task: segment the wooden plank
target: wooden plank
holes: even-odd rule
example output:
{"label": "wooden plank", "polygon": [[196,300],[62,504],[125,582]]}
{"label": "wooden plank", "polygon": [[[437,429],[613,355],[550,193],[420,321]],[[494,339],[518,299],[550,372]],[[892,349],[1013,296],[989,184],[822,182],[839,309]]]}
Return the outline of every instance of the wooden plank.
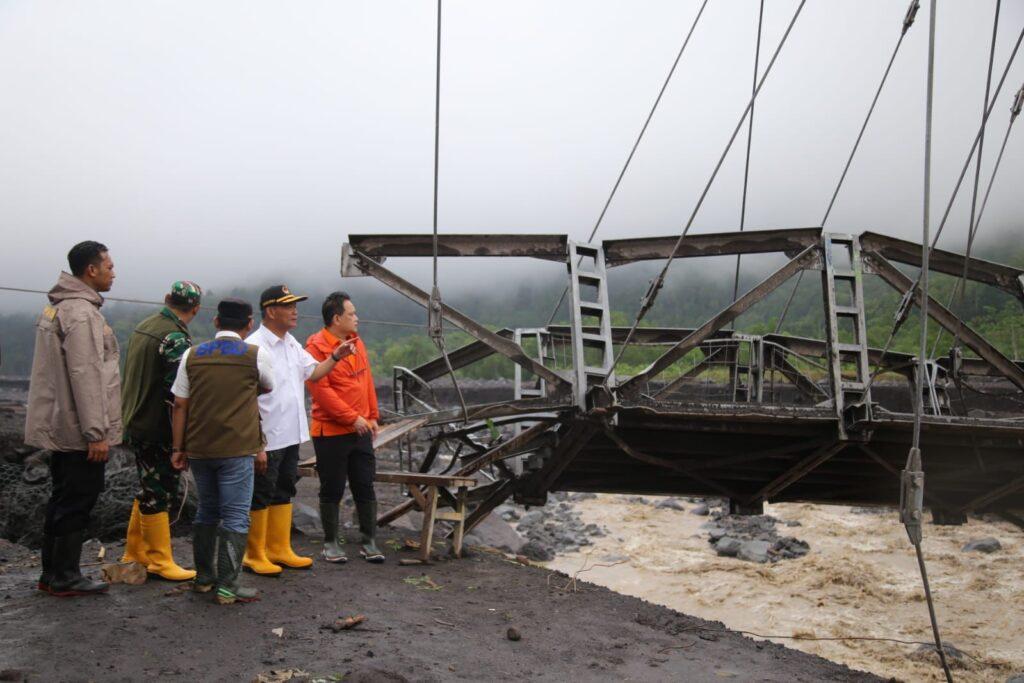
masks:
{"label": "wooden plank", "polygon": [[468,477],[456,475],[437,475],[406,472],[382,471],[376,473],[375,482],[423,486],[472,487],[476,485],[476,481]]}
{"label": "wooden plank", "polygon": [[434,517],[436,512],[437,497],[437,489],[433,486],[429,486],[426,494],[428,503],[424,510],[423,523],[421,534],[420,559],[425,563],[430,561],[431,546],[433,538]]}
{"label": "wooden plank", "polygon": [[463,487],[459,487],[457,495],[457,504],[456,512],[458,519],[453,533],[452,546],[453,553],[457,558],[461,558],[466,514],[466,503],[467,489]]}
{"label": "wooden plank", "polygon": [[381,448],[413,432],[428,422],[428,417],[416,417],[408,418],[386,424],[381,427],[374,439],[373,444],[374,449]]}
{"label": "wooden plank", "polygon": [[426,509],[428,502],[423,493],[417,485],[407,485],[407,488],[412,498],[421,511]]}

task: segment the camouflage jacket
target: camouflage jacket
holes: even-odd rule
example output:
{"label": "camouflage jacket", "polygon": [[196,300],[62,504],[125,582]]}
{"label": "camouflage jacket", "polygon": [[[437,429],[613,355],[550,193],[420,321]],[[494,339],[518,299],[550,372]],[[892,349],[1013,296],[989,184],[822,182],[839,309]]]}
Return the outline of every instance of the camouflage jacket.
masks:
{"label": "camouflage jacket", "polygon": [[173,399],[170,392],[183,353],[193,344],[186,325],[170,308],[164,307],[157,313],[146,318],[135,328],[128,342],[122,380],[122,394],[123,420],[126,439],[137,443],[171,445],[170,405]]}

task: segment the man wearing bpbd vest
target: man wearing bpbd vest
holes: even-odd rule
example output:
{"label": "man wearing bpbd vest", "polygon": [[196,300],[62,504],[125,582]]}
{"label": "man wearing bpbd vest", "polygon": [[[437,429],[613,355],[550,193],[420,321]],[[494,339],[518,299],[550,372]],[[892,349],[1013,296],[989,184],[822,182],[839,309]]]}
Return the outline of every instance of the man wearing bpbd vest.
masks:
{"label": "man wearing bpbd vest", "polygon": [[257,591],[240,586],[238,580],[249,527],[249,511],[253,490],[254,470],[266,471],[265,440],[261,429],[258,395],[274,389],[274,378],[269,353],[242,340],[252,329],[252,306],[240,299],[224,299],[218,305],[214,325],[218,330],[215,339],[190,349],[183,355],[172,390],[175,397],[172,424],[173,440],[172,463],[176,469],[191,468],[196,482],[199,504],[193,527],[194,562],[197,573],[193,589],[203,593],[216,589],[216,601],[221,604],[255,601]]}
{"label": "man wearing bpbd vest", "polygon": [[248,343],[257,345],[270,354],[275,374],[275,390],[258,398],[263,427],[267,440],[268,465],[265,474],[256,474],[247,548],[243,563],[252,572],[266,576],[279,576],[283,566],[300,569],[311,567],[313,558],[299,556],[292,550],[290,539],[292,516],[292,499],[296,493],[297,469],[300,444],[310,439],[305,410],[304,381],[315,382],[332,370],[338,362],[352,353],[352,344],[340,344],[322,361],[313,358],[290,333],[298,324],[297,303],[308,298],[292,294],[286,285],[277,285],[264,290],[260,299],[262,326],[245,339]]}

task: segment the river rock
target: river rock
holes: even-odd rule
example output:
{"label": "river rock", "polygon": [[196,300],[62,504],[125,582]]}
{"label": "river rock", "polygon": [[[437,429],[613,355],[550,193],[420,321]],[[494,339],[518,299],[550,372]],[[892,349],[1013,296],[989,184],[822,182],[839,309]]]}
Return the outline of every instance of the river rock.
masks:
{"label": "river rock", "polygon": [[492,513],[479,523],[470,533],[465,536],[464,542],[470,545],[474,545],[490,547],[516,554],[520,554],[525,540],[510,524],[499,516]]}
{"label": "river rock", "polygon": [[992,553],[1002,549],[1001,543],[996,538],[987,538],[971,540],[962,547],[962,552],[973,552]]}
{"label": "river rock", "polygon": [[772,546],[768,542],[759,540],[744,541],[736,554],[737,558],[742,560],[759,563],[765,563],[769,561],[769,552]]}
{"label": "river rock", "polygon": [[530,540],[521,546],[519,553],[534,561],[549,561],[554,559],[555,555],[554,551],[548,546],[544,545],[538,541],[534,540]]}
{"label": "river rock", "polygon": [[741,540],[726,536],[718,539],[714,544],[715,551],[719,556],[728,557],[736,557],[743,544]]}
{"label": "river rock", "polygon": [[1005,683],[1024,683],[1024,673],[1014,675],[1007,679]]}
{"label": "river rock", "polygon": [[680,511],[685,511],[685,507],[677,498],[666,498],[657,503],[655,507],[661,509],[668,509]]}
{"label": "river rock", "polygon": [[692,514],[700,516],[707,516],[710,511],[706,504],[701,503],[692,509],[691,512]]}

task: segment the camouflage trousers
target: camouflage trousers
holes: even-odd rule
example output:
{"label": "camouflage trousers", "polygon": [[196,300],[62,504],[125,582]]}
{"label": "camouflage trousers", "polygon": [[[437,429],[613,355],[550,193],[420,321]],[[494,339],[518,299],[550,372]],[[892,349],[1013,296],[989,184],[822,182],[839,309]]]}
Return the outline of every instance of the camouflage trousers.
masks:
{"label": "camouflage trousers", "polygon": [[135,456],[140,485],[139,491],[136,495],[142,514],[153,514],[168,511],[178,494],[180,473],[171,466],[171,448],[156,444],[146,444],[127,441],[125,445]]}

